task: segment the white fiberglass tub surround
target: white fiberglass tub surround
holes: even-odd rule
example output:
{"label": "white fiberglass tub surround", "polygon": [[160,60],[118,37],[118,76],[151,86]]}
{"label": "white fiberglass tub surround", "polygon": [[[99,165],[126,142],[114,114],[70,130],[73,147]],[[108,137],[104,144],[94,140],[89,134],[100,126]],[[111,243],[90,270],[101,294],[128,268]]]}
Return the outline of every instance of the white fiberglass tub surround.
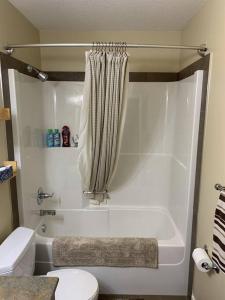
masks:
{"label": "white fiberglass tub surround", "polygon": [[[166,293],[170,294],[176,291],[179,295],[185,287],[181,284],[185,282],[186,272],[186,264],[184,260],[185,252],[184,243],[177,228],[168,212],[159,208],[123,208],[115,207],[111,208],[70,210],[57,210],[57,215],[54,217],[45,217],[43,218],[37,231],[37,244],[36,273],[45,275],[47,271],[55,269],[52,263],[52,241],[55,236],[79,236],[102,237],[154,237],[158,239],[159,247],[159,270],[144,268],[90,267],[78,267],[91,272],[99,281],[101,293],[118,294],[147,294],[162,294],[164,288],[161,284],[165,281],[167,282]],[[46,232],[42,233],[42,224],[46,225]],[[177,277],[177,270],[181,274]]]}
{"label": "white fiberglass tub surround", "polygon": [[[117,236],[156,237],[159,242],[159,269],[135,268],[114,268],[100,267],[87,268],[99,279],[101,293],[164,295],[187,295],[195,177],[196,161],[203,73],[199,70],[189,77],[178,82],[129,82],[128,95],[128,106],[123,139],[118,166],[112,185],[108,205],[91,208],[82,196],[80,178],[77,167],[78,152],[76,148],[45,148],[41,138],[48,128],[61,128],[66,124],[70,126],[72,135],[78,134],[80,110],[83,92],[83,82],[43,82],[19,73],[14,70],[9,71],[15,158],[18,163],[17,189],[21,224],[35,229],[39,226],[37,238],[37,272],[45,273],[52,268],[51,259],[51,243],[54,236],[74,235],[95,236]],[[39,186],[42,186],[45,192],[54,193],[53,199],[45,200],[41,206],[37,206],[36,193]],[[40,218],[39,209],[56,209],[57,216]],[[48,227],[44,234],[39,227],[44,224]],[[35,110],[35,114],[29,113]]]}

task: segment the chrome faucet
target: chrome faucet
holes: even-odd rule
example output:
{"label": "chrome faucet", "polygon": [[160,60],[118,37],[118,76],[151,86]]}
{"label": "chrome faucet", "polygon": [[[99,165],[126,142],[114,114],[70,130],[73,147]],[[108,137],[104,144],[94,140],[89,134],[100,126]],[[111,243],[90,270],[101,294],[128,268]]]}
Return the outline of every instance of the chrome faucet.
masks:
{"label": "chrome faucet", "polygon": [[42,204],[44,199],[51,198],[54,196],[54,193],[51,194],[43,192],[43,191],[42,187],[40,187],[38,188],[37,197],[37,201],[38,205],[41,205]]}
{"label": "chrome faucet", "polygon": [[44,216],[48,215],[49,216],[55,216],[56,214],[56,210],[40,210],[40,216]]}

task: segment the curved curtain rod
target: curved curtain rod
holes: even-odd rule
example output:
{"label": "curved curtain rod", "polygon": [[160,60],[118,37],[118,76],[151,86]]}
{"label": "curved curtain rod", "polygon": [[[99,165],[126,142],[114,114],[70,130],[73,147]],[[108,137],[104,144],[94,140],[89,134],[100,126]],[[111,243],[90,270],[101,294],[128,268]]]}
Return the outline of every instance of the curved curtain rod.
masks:
{"label": "curved curtain rod", "polygon": [[[98,46],[96,44],[90,43],[42,43],[40,44],[10,44],[4,47],[7,54],[9,54],[9,55],[13,53],[14,49],[19,48],[44,48],[63,47],[69,47],[80,48],[87,47],[85,48]],[[178,45],[170,45],[148,44],[128,44],[130,43],[126,44],[126,48],[146,48],[167,49],[172,49],[193,50],[197,50],[199,54],[199,55],[204,56],[207,54],[208,49],[205,44],[199,45],[201,46]],[[105,43],[105,42],[101,44],[105,46],[106,47],[118,47],[118,44],[114,43]]]}

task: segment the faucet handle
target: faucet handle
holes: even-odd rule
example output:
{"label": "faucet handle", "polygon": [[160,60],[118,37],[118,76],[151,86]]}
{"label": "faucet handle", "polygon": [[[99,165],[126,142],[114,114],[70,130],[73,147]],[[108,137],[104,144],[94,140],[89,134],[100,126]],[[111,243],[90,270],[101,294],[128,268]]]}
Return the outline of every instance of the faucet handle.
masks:
{"label": "faucet handle", "polygon": [[54,196],[54,193],[50,194],[48,193],[44,193],[42,187],[40,187],[38,188],[37,197],[37,201],[38,205],[41,205],[42,204],[44,199],[51,198]]}

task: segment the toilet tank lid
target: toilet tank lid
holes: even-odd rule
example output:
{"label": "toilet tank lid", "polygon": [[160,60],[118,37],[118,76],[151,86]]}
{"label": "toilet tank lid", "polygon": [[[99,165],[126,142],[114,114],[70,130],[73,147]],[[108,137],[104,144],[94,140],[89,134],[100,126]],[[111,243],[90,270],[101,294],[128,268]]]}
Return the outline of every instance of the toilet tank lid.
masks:
{"label": "toilet tank lid", "polygon": [[0,275],[4,273],[7,273],[13,270],[23,256],[26,251],[34,240],[35,235],[34,234],[34,230],[27,228],[23,227],[19,227],[13,231],[4,241],[0,246]]}

